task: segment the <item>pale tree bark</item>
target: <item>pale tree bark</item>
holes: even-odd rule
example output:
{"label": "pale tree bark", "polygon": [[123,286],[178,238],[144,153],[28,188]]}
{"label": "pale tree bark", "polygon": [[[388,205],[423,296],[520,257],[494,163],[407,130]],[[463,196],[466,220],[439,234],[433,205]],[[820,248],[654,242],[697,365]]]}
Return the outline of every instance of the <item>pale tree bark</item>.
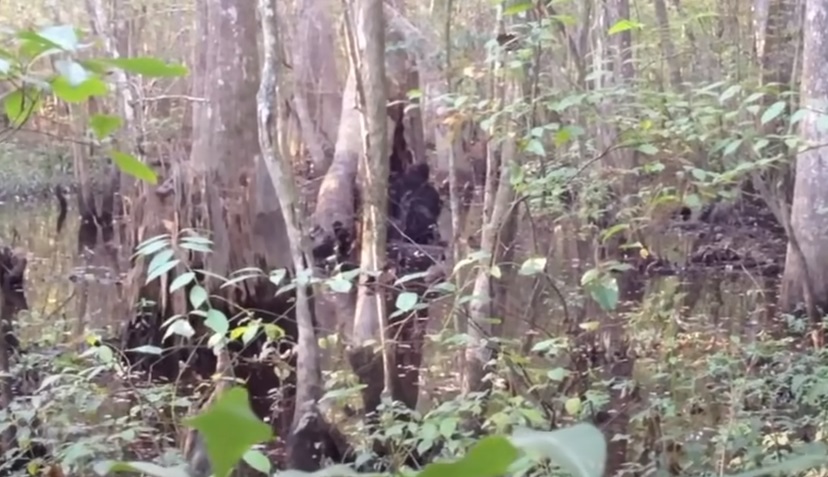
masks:
{"label": "pale tree bark", "polygon": [[[280,128],[276,124],[276,96],[278,59],[276,7],[276,0],[259,0],[259,14],[262,24],[264,54],[261,81],[257,97],[258,107],[258,133],[263,159],[280,204],[290,245],[294,276],[303,275],[312,263],[304,238],[305,226],[296,185],[296,178],[291,162],[279,154],[274,134]],[[296,405],[287,441],[287,451],[290,468],[305,471],[319,470],[324,457],[334,457],[340,450],[332,440],[332,435],[337,435],[322,415],[318,406],[323,392],[320,351],[315,332],[311,288],[300,286],[296,288],[296,317],[298,328],[296,374],[297,378]]]}
{"label": "pale tree bark", "polygon": [[828,249],[824,245],[825,232],[828,228],[828,190],[825,186],[828,175],[828,149],[824,146],[828,141],[828,135],[820,125],[828,109],[828,64],[824,61],[828,53],[828,3],[807,1],[804,29],[803,71],[800,96],[801,106],[806,112],[799,124],[801,137],[805,144],[797,156],[793,201],[791,213],[791,228],[805,261],[798,258],[791,242],[788,248],[781,297],[783,309],[791,309],[803,301],[803,291],[810,284],[813,291],[814,305],[824,312],[828,309]]}
{"label": "pale tree bark", "polygon": [[653,0],[659,31],[660,40],[662,52],[669,73],[670,83],[675,91],[682,91],[683,87],[682,82],[681,70],[670,28],[670,23],[667,8],[664,0]]}
{"label": "pale tree bark", "polygon": [[335,51],[334,31],[327,2],[320,0],[303,0],[299,5],[297,13],[298,23],[293,49],[293,58],[295,78],[294,105],[300,125],[303,140],[309,152],[317,172],[322,173],[328,169],[334,148],[342,106],[341,83],[337,72]]}
{"label": "pale tree bark", "polygon": [[[385,60],[385,22],[382,0],[361,0],[357,5],[357,46],[362,56],[357,55],[359,76],[357,85],[364,102],[363,126],[365,133],[365,153],[360,165],[362,200],[360,275],[352,340],[349,352],[350,362],[361,383],[367,386],[362,393],[365,409],[372,411],[379,406],[383,391],[391,393],[392,374],[391,353],[385,346],[386,318],[385,292],[378,276],[384,267],[386,257],[388,178],[387,90]],[[376,343],[381,343],[383,353],[379,357],[373,350]]]}

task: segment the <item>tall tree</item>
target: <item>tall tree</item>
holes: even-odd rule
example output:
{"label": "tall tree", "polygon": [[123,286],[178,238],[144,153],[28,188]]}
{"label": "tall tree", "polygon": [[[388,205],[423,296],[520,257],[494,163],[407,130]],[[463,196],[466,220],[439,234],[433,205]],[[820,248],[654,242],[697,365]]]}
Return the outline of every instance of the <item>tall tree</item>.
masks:
{"label": "tall tree", "polygon": [[[805,113],[799,124],[801,137],[805,144],[797,155],[791,221],[791,231],[794,236],[789,244],[784,273],[781,299],[784,308],[790,309],[803,302],[808,285],[813,292],[814,305],[828,311],[828,250],[825,246],[824,236],[828,226],[828,193],[825,184],[828,179],[828,150],[825,146],[828,134],[822,126],[828,106],[828,63],[824,60],[828,52],[828,6],[825,2],[807,1],[804,29],[803,71],[800,93],[800,101]],[[800,259],[794,248],[797,243],[804,259]]]}

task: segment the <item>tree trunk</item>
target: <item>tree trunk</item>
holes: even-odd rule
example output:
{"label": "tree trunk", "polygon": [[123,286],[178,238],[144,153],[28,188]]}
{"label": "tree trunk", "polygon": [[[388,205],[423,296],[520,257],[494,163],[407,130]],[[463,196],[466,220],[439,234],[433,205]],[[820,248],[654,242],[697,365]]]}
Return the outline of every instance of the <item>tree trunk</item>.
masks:
{"label": "tree trunk", "polygon": [[828,190],[824,187],[828,176],[828,149],[818,146],[828,141],[828,134],[821,125],[828,96],[828,64],[824,60],[828,52],[828,5],[820,2],[807,2],[804,36],[803,70],[800,99],[805,114],[799,125],[802,139],[806,146],[797,156],[793,201],[791,213],[791,229],[805,259],[805,264],[798,260],[789,242],[783,280],[781,301],[783,310],[790,311],[803,301],[803,289],[810,278],[815,304],[825,312],[828,308],[828,249],[824,245],[824,232],[828,227]]}
{"label": "tree trunk", "polygon": [[[358,4],[357,45],[361,52],[358,88],[363,94],[364,105],[365,159],[361,161],[360,176],[362,183],[362,214],[360,267],[362,272],[359,284],[351,347],[349,357],[355,373],[366,387],[363,391],[363,401],[367,412],[377,410],[383,390],[391,381],[390,351],[385,346],[385,293],[378,274],[383,270],[386,256],[386,221],[389,168],[388,164],[387,123],[387,90],[385,68],[385,23],[382,0],[363,0]],[[372,342],[383,343],[383,360],[373,352]]]}

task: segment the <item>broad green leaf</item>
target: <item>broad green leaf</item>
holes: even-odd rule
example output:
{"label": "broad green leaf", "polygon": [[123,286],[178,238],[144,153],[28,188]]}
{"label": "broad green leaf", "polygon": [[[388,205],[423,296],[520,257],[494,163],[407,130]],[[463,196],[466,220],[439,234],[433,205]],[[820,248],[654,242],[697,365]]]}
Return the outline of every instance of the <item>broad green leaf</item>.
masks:
{"label": "broad green leaf", "polygon": [[157,185],[157,177],[155,173],[150,167],[131,155],[117,151],[110,151],[110,155],[115,163],[121,171],[141,180],[145,181],[153,185]]}
{"label": "broad green leaf", "polygon": [[572,416],[579,416],[582,409],[582,403],[580,398],[576,397],[573,397],[566,400],[564,404],[564,407],[567,413]]}
{"label": "broad green leaf", "polygon": [[403,312],[407,312],[412,310],[417,304],[419,300],[416,293],[408,292],[401,292],[397,297],[395,302],[395,306],[399,311]]}
{"label": "broad green leaf", "polygon": [[777,101],[766,109],[762,115],[760,120],[762,125],[764,125],[780,116],[785,109],[788,104],[784,101]]}
{"label": "broad green leaf", "polygon": [[208,456],[213,468],[213,476],[218,477],[226,477],[252,446],[270,440],[273,436],[271,427],[260,420],[251,410],[247,390],[239,386],[235,386],[222,394],[207,410],[195,417],[186,420],[184,423],[200,431],[203,437]]}
{"label": "broad green leaf", "polygon": [[54,78],[51,83],[51,87],[54,94],[60,99],[66,102],[75,104],[85,102],[91,97],[96,96],[105,96],[109,94],[109,89],[107,85],[97,77],[90,77],[84,81],[74,86],[70,83],[69,79],[62,75]]}
{"label": "broad green leaf", "polygon": [[790,118],[790,126],[793,126],[800,122],[805,116],[808,112],[808,110],[804,108],[802,108],[793,113]]}
{"label": "broad green leaf", "polygon": [[67,79],[70,86],[77,87],[85,81],[90,78],[90,75],[82,65],[74,61],[62,59],[55,61],[55,68],[61,75]]}
{"label": "broad green leaf", "polygon": [[562,367],[558,367],[551,370],[547,372],[547,378],[553,381],[557,381],[558,382],[562,381],[570,374],[569,371]]}
{"label": "broad green leaf", "polygon": [[171,270],[180,263],[180,259],[174,259],[174,260],[167,262],[163,265],[157,268],[153,273],[148,275],[146,282],[147,284],[151,282],[155,279],[163,275]]}
{"label": "broad green leaf", "polygon": [[615,24],[608,30],[608,34],[611,35],[635,29],[641,29],[644,25],[641,23],[632,21],[628,19],[622,19]]}
{"label": "broad green leaf", "polygon": [[101,60],[111,65],[128,72],[150,77],[176,77],[186,75],[188,71],[185,66],[178,64],[169,64],[157,58],[147,57],[135,57],[131,58],[122,58]]}
{"label": "broad green leaf", "polygon": [[99,139],[103,139],[107,137],[122,126],[123,121],[120,117],[112,115],[97,114],[90,117],[90,127],[98,138]]}
{"label": "broad green leaf", "polygon": [[39,92],[32,88],[22,88],[14,91],[6,96],[4,100],[4,111],[11,125],[15,127],[18,127],[24,124],[40,106],[41,102],[41,96]]}
{"label": "broad green leaf", "polygon": [[162,351],[160,347],[149,345],[145,345],[130,349],[127,351],[147,354],[157,355],[161,355]]}
{"label": "broad green leaf", "polygon": [[50,26],[42,29],[36,34],[41,38],[46,40],[55,46],[67,51],[73,51],[77,49],[79,41],[74,27],[70,25],[59,25],[57,26]]}
{"label": "broad green leaf", "polygon": [[644,154],[652,156],[653,155],[657,154],[659,150],[658,148],[651,144],[640,144],[636,149],[640,152]]}
{"label": "broad green leaf", "polygon": [[195,276],[194,272],[188,272],[183,273],[175,278],[172,282],[169,287],[169,292],[172,293],[179,289],[188,285],[194,280]]}
{"label": "broad green leaf", "polygon": [[341,274],[338,274],[331,279],[326,281],[327,285],[331,288],[331,290],[337,293],[349,293],[353,286],[352,282],[344,278]]}
{"label": "broad green leaf", "polygon": [[546,266],[547,260],[545,257],[536,257],[534,258],[530,258],[523,262],[518,272],[519,275],[526,276],[531,276],[543,272]]}
{"label": "broad green leaf", "polygon": [[3,58],[0,58],[0,75],[7,75],[10,73],[11,69],[11,62]]}
{"label": "broad green leaf", "polygon": [[519,2],[508,7],[503,10],[503,16],[509,16],[514,15],[525,12],[533,8],[533,2],[529,1],[522,1],[524,2]]}
{"label": "broad green leaf", "polygon": [[157,270],[161,267],[164,266],[173,259],[174,255],[174,251],[170,249],[166,249],[154,255],[148,265],[148,275],[155,275]]}
{"label": "broad green leaf", "polygon": [[592,282],[588,288],[590,294],[603,310],[608,311],[612,311],[617,307],[619,298],[619,292],[617,280],[613,276],[606,274],[602,280],[596,282]]}
{"label": "broad green leaf", "polygon": [[167,328],[163,338],[165,340],[172,335],[176,335],[181,336],[185,338],[190,338],[195,335],[195,331],[190,323],[187,319],[183,318],[179,318],[172,321]]}
{"label": "broad green leaf", "polygon": [[723,156],[727,156],[732,154],[736,152],[741,145],[744,139],[740,138],[729,142],[723,151]]}
{"label": "broad green leaf", "polygon": [[264,474],[269,475],[272,468],[272,465],[267,456],[258,450],[252,449],[243,454],[243,461],[248,464],[252,468]]}
{"label": "broad green leaf", "polygon": [[189,296],[189,300],[194,309],[198,309],[207,301],[208,297],[207,291],[203,287],[199,285],[195,285],[190,291]]}
{"label": "broad green leaf", "polygon": [[573,426],[553,431],[539,431],[527,429],[518,429],[512,434],[511,441],[515,447],[528,453],[544,457],[561,466],[575,477],[601,477],[604,472],[604,468],[607,457],[607,446],[606,441],[601,431],[591,424],[577,424]]}
{"label": "broad green leaf", "polygon": [[441,462],[436,462],[428,465],[419,473],[418,477],[498,477],[507,474],[508,469],[517,459],[519,455],[518,451],[508,438],[500,436],[487,436],[478,441],[461,459],[451,463]]}
{"label": "broad green leaf", "polygon": [[261,328],[261,324],[255,323],[248,326],[244,327],[244,332],[242,335],[242,342],[245,344],[249,344],[256,336],[258,332]]}
{"label": "broad green leaf", "polygon": [[150,462],[136,461],[131,462],[109,461],[103,461],[101,462],[96,462],[93,467],[94,471],[99,475],[103,476],[111,474],[124,473],[134,473],[147,475],[153,477],[191,477],[184,466],[176,467],[163,467]]}
{"label": "broad green leaf", "polygon": [[593,282],[597,280],[600,274],[600,270],[597,268],[593,268],[588,270],[583,274],[580,282],[582,286],[587,286]]}
{"label": "broad green leaf", "polygon": [[224,336],[229,330],[229,321],[225,314],[219,310],[215,309],[209,309],[207,312],[207,316],[204,323],[207,327],[214,331],[214,333]]}
{"label": "broad green leaf", "polygon": [[723,92],[719,97],[720,103],[724,103],[735,96],[735,95],[741,91],[741,85],[732,85]]}
{"label": "broad green leaf", "polygon": [[545,151],[542,143],[537,139],[533,138],[527,142],[525,146],[525,150],[534,154],[541,157],[546,157],[546,151]]}

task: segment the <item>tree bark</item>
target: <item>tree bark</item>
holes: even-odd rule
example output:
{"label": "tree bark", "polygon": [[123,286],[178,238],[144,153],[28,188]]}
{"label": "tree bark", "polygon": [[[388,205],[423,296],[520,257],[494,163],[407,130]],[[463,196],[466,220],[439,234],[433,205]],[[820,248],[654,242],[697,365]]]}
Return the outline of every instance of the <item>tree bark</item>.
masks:
{"label": "tree bark", "polygon": [[803,290],[810,278],[815,304],[824,311],[828,309],[828,249],[824,245],[825,230],[828,230],[828,190],[824,187],[828,176],[828,149],[824,145],[828,139],[828,135],[821,126],[828,102],[828,64],[824,60],[828,52],[828,5],[820,2],[808,2],[805,15],[804,36],[803,72],[800,97],[801,106],[806,112],[800,123],[800,135],[806,146],[797,156],[793,201],[791,213],[791,227],[805,260],[803,264],[795,255],[793,245],[789,243],[784,273],[781,297],[783,310],[789,311],[803,301]]}
{"label": "tree bark", "polygon": [[[385,22],[382,0],[363,0],[358,4],[357,39],[358,50],[362,52],[358,67],[360,75],[357,90],[363,93],[364,107],[365,154],[360,166],[360,177],[363,191],[361,228],[360,281],[358,290],[352,340],[349,352],[349,358],[355,373],[366,387],[362,392],[365,409],[370,413],[378,408],[383,390],[393,392],[386,383],[391,383],[391,366],[388,360],[391,351],[385,347],[386,320],[385,293],[378,274],[383,270],[386,257],[388,177],[387,91],[385,60]],[[383,360],[374,353],[372,343],[380,342],[383,346]]]}

